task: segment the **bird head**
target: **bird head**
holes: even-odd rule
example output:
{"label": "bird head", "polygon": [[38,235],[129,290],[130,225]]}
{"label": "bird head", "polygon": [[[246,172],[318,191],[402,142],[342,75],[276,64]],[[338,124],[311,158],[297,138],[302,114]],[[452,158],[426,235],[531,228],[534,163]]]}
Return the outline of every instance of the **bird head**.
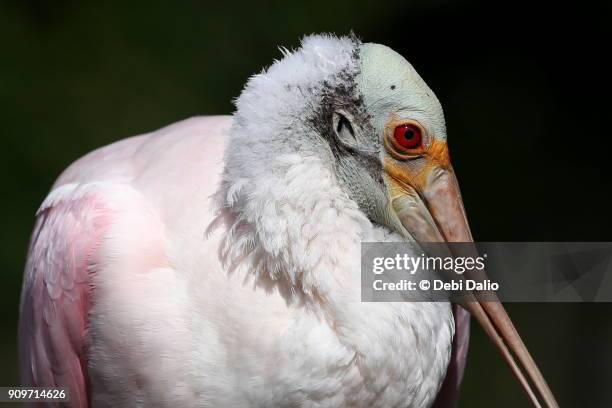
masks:
{"label": "bird head", "polygon": [[[361,43],[355,36],[338,38],[324,35],[304,38],[301,48],[292,52],[283,49],[284,58],[250,80],[236,102],[237,108],[226,153],[226,164],[220,203],[232,213],[225,255],[232,260],[248,261],[248,268],[276,282],[286,282],[292,289],[325,296],[326,270],[345,261],[355,268],[355,254],[350,251],[368,225],[380,226],[408,240],[420,242],[471,242],[472,238],[455,174],[450,161],[444,117],[440,102],[415,70],[401,55],[382,45]],[[460,304],[483,326],[536,406],[539,397],[550,406],[556,406],[553,396],[499,301],[483,302],[472,299]]]}

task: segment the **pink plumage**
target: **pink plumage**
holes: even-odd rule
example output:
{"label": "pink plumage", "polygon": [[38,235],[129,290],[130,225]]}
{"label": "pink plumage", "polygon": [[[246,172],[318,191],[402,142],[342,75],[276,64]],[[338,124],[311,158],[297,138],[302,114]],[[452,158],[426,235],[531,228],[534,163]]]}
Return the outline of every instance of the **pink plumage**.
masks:
{"label": "pink plumage", "polygon": [[108,210],[95,196],[87,196],[67,202],[61,201],[42,208],[39,212],[30,246],[29,255],[24,278],[19,336],[21,375],[23,384],[40,387],[59,386],[68,388],[70,393],[70,406],[81,407],[88,405],[87,348],[87,317],[91,300],[90,291],[90,275],[96,273],[97,264],[96,252],[110,217]]}

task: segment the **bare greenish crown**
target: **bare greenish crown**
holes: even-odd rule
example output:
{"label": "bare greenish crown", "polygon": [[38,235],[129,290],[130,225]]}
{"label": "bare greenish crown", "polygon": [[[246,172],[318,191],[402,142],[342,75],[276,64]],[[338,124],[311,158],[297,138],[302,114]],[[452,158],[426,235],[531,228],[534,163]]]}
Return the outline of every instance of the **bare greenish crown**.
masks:
{"label": "bare greenish crown", "polygon": [[356,80],[358,89],[363,97],[366,110],[371,116],[371,123],[380,135],[385,123],[393,113],[400,118],[418,120],[432,136],[439,139],[446,139],[445,123],[442,108],[436,96],[408,61],[399,54],[388,47],[379,44],[367,43],[361,46],[360,53],[360,69]]}

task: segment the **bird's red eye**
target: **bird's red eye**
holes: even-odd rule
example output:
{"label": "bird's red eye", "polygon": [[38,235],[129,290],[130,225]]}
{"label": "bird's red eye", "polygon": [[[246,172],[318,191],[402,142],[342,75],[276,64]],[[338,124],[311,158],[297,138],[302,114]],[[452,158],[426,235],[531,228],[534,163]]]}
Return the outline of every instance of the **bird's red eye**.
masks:
{"label": "bird's red eye", "polygon": [[397,126],[394,131],[394,138],[397,145],[405,149],[412,150],[421,147],[422,141],[422,133],[421,129],[417,126],[413,124],[402,124],[404,125]]}

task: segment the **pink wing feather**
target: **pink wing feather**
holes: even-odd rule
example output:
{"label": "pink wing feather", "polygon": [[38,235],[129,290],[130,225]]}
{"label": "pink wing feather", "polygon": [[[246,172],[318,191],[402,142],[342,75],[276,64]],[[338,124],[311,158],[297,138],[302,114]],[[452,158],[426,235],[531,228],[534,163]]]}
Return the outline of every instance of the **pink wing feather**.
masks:
{"label": "pink wing feather", "polygon": [[87,370],[87,323],[90,300],[90,276],[97,268],[94,254],[102,239],[102,235],[108,222],[109,212],[94,195],[86,195],[75,199],[63,200],[42,207],[39,212],[31,242],[25,271],[20,312],[19,337],[20,370],[23,385],[68,387],[70,394],[70,407],[85,407],[89,405]]}
{"label": "pink wing feather", "polygon": [[448,366],[446,375],[433,407],[436,408],[447,408],[456,407],[458,400],[460,387],[466,363],[469,341],[469,331],[470,317],[469,313],[457,305],[452,306],[455,323],[455,334],[453,339],[451,359]]}

